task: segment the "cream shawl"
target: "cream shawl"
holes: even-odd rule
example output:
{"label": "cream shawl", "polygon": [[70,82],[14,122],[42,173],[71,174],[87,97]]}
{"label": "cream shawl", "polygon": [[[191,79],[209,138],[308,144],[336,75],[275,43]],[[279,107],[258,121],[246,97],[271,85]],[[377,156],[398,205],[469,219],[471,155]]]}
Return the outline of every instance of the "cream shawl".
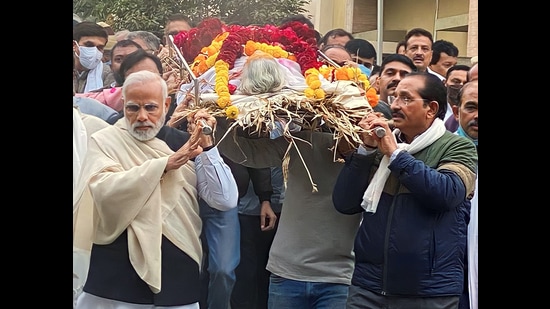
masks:
{"label": "cream shawl", "polygon": [[[364,194],[361,206],[366,210],[364,211],[375,213],[377,208],[380,197],[386,182],[391,172],[389,168],[389,156],[384,156],[381,160],[378,168]],[[445,133],[446,129],[442,120],[437,117],[432,123],[430,127],[411,142],[411,144],[401,143],[397,144],[398,148],[408,151],[410,154],[414,154],[430,145],[438,139]],[[391,135],[393,138],[400,133],[400,129],[395,129]]]}
{"label": "cream shawl", "polygon": [[108,244],[113,242],[124,230],[128,230],[128,244],[131,263],[138,274],[149,286],[154,293],[161,291],[161,240],[163,235],[191,257],[200,265],[202,257],[202,250],[199,237],[202,225],[199,215],[197,184],[194,162],[190,161],[180,168],[163,174],[169,155],[174,152],[161,140],[156,138],[143,143],[132,137],[126,129],[124,120],[93,134],[89,143],[87,156],[85,157],[73,201],[73,243],[74,247],[90,250],[92,242],[98,244]]}

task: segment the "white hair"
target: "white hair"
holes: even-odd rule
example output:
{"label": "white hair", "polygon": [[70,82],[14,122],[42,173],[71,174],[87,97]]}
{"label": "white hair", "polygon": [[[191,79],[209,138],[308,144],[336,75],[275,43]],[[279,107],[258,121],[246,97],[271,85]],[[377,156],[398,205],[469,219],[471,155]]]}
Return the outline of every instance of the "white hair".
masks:
{"label": "white hair", "polygon": [[131,73],[125,80],[122,89],[122,94],[123,98],[125,98],[128,90],[128,86],[139,83],[142,83],[158,81],[162,89],[162,94],[164,98],[168,97],[168,88],[166,83],[164,79],[158,73],[154,73],[150,71],[141,70],[137,72]]}
{"label": "white hair", "polygon": [[[162,114],[155,124],[149,120],[142,122],[137,120],[132,124],[129,119],[125,116],[126,127],[130,134],[135,138],[141,141],[146,141],[154,138],[160,130],[165,124],[167,109],[166,111],[165,106],[162,101],[160,107],[162,110]],[[143,70],[132,73],[126,78],[122,88],[122,97],[126,98],[128,91],[128,87],[137,84],[142,84],[150,82],[156,82],[160,83],[163,98],[168,98],[168,91],[167,84],[158,73],[154,73],[150,71]],[[144,131],[135,129],[140,126],[151,126],[152,129]]]}
{"label": "white hair", "polygon": [[251,95],[272,92],[276,92],[282,89],[285,85],[286,81],[284,72],[275,58],[268,54],[256,51],[247,61],[243,68],[241,78],[241,82],[238,88],[240,92],[246,95]]}

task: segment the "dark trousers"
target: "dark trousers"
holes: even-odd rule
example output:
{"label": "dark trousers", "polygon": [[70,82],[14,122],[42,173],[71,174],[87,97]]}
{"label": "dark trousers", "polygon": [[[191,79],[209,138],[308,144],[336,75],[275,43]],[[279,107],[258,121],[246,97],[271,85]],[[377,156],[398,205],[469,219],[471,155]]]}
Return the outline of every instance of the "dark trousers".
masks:
{"label": "dark trousers", "polygon": [[[241,257],[240,262],[236,270],[236,280],[231,297],[231,308],[244,309],[267,309],[267,301],[269,290],[269,282],[270,272],[265,269],[268,260],[269,252],[278,224],[276,223],[275,229],[268,231],[261,231],[260,226],[260,216],[244,215],[239,214],[240,230],[240,249]],[[276,214],[280,219],[280,213]]]}
{"label": "dark trousers", "polygon": [[458,309],[459,296],[431,297],[406,297],[384,296],[370,291],[357,286],[351,285],[349,288],[349,292],[346,305],[346,309]]}

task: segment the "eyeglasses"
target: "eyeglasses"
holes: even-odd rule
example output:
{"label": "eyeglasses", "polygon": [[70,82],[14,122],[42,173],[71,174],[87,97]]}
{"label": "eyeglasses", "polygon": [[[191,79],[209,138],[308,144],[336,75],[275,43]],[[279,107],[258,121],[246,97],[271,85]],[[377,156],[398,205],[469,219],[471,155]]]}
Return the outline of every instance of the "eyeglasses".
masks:
{"label": "eyeglasses", "polygon": [[422,98],[412,98],[400,96],[388,96],[388,104],[390,104],[390,105],[395,102],[395,103],[399,105],[403,105],[407,106],[412,102],[418,100],[426,101],[430,101],[430,100]]}
{"label": "eyeglasses", "polygon": [[142,105],[134,104],[127,104],[125,107],[126,113],[130,115],[130,114],[134,114],[136,113],[143,107],[148,114],[153,114],[158,110],[159,106],[156,104],[146,104]]}

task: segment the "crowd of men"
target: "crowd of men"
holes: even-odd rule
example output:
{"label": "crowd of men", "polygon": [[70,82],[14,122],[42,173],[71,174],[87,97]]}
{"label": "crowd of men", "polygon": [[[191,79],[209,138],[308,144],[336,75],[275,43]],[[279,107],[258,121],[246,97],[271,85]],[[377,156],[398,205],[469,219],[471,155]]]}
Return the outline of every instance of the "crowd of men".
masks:
{"label": "crowd of men", "polygon": [[[166,36],[189,30],[196,25],[182,13],[168,16],[162,39],[147,31],[113,31],[108,24],[76,20],[73,24],[73,297],[75,308],[275,309],[322,308],[478,309],[478,215],[477,190],[478,139],[477,60],[470,66],[457,64],[459,51],[451,41],[435,40],[430,32],[419,27],[409,30],[394,54],[384,56],[380,66],[375,65],[378,56],[372,44],[342,29],[334,29],[323,35],[316,33],[319,48],[331,64],[359,67],[378,92],[379,103],[356,125],[363,129],[358,147],[338,154],[344,163],[334,159],[334,133],[326,127],[292,130],[292,136],[310,143],[299,143],[288,152],[288,139],[275,129],[269,136],[251,136],[242,132],[219,143],[217,139],[228,129],[227,120],[214,117],[205,109],[192,112],[175,125],[170,118],[178,106],[175,95],[181,82],[173,71],[167,70],[159,55],[166,51]],[[273,85],[285,84],[284,75],[276,76],[278,62],[271,57],[250,57],[242,72],[256,69],[250,82],[268,92]],[[280,24],[296,20],[315,28],[302,14],[285,18]],[[283,186],[283,167],[287,154],[291,159]],[[370,133],[379,126],[387,132],[383,137]],[[205,126],[215,129],[213,134],[202,133]],[[310,179],[317,184],[317,193],[311,190]],[[251,69],[255,60],[262,64]]]}

